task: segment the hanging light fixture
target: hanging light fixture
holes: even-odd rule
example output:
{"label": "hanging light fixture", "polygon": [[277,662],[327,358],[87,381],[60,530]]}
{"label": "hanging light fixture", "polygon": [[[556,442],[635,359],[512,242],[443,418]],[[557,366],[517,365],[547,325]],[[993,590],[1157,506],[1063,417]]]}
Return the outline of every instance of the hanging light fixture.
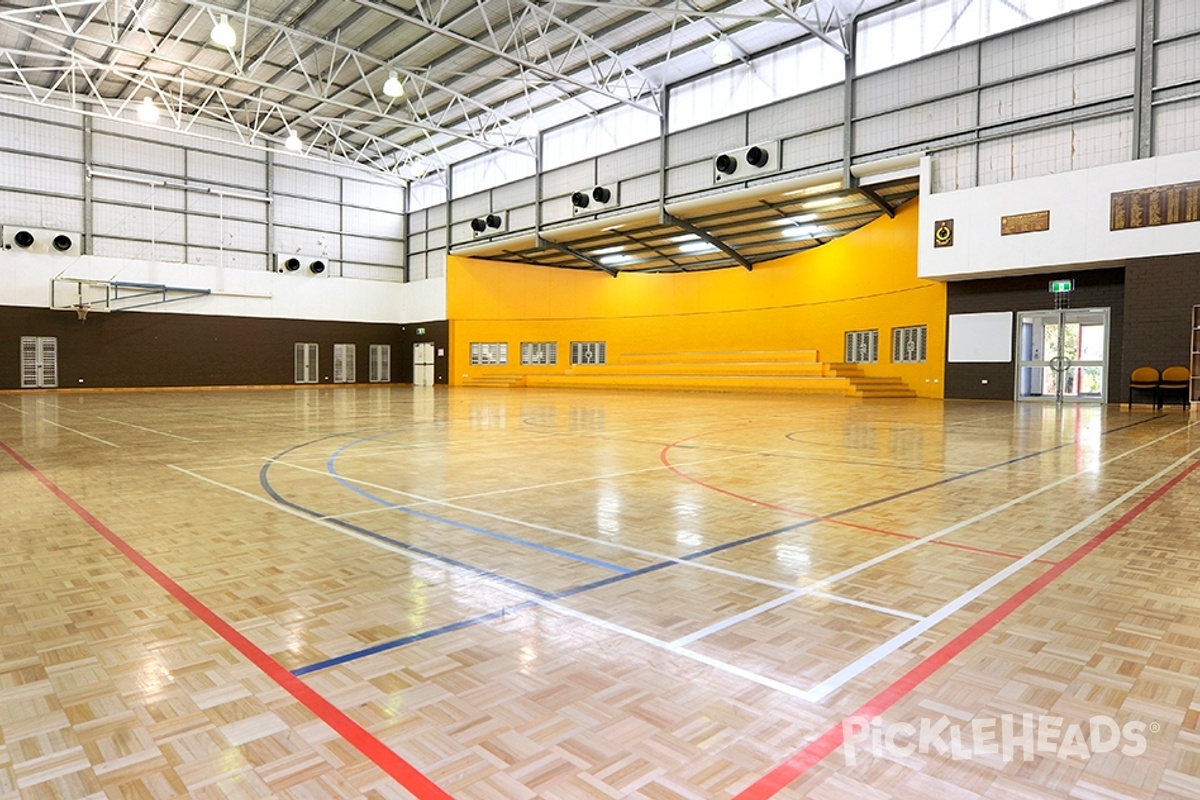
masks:
{"label": "hanging light fixture", "polygon": [[146,123],[156,123],[160,117],[160,112],[151,97],[147,96],[138,107],[137,112],[138,119]]}
{"label": "hanging light fixture", "polygon": [[293,130],[289,129],[288,136],[284,143],[286,149],[293,152],[298,152],[302,149],[303,145],[297,133]]}
{"label": "hanging light fixture", "polygon": [[403,84],[398,77],[397,71],[391,70],[387,79],[383,85],[382,90],[385,95],[394,98],[404,97],[405,91]]}
{"label": "hanging light fixture", "polygon": [[714,46],[711,54],[713,65],[722,66],[728,64],[734,60],[734,54],[732,45],[726,35],[722,34]]}
{"label": "hanging light fixture", "polygon": [[226,48],[231,48],[236,44],[237,38],[236,32],[229,22],[228,14],[221,14],[219,21],[211,30],[210,37],[213,43]]}

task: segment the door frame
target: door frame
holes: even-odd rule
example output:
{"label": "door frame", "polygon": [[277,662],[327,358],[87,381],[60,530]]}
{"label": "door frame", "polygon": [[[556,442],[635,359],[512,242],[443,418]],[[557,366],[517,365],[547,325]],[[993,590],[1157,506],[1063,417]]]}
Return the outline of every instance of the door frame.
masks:
{"label": "door frame", "polygon": [[[433,386],[436,380],[436,344],[432,341],[419,341],[413,343],[413,353],[412,357],[413,371],[413,386]],[[430,355],[428,362],[418,361],[418,355],[419,351],[422,346],[428,346]],[[429,383],[420,383],[418,379],[421,372],[421,367],[429,367]]]}
{"label": "door frame", "polygon": [[[1015,366],[1013,393],[1015,402],[1092,404],[1107,404],[1110,365],[1111,339],[1111,307],[1093,308],[1072,308],[1031,310],[1016,312],[1014,360]],[[1072,316],[1094,316],[1100,314],[1103,319],[1104,336],[1103,357],[1099,360],[1072,360],[1064,356],[1051,358],[1023,359],[1024,318],[1032,316],[1057,319],[1059,330],[1058,352],[1062,352],[1066,334],[1066,325]],[[1060,376],[1073,369],[1096,368],[1101,368],[1100,391],[1099,397],[1092,395],[1069,395],[1064,393],[1062,379],[1056,381],[1056,392],[1051,395],[1022,395],[1022,369],[1049,369],[1059,372]]]}

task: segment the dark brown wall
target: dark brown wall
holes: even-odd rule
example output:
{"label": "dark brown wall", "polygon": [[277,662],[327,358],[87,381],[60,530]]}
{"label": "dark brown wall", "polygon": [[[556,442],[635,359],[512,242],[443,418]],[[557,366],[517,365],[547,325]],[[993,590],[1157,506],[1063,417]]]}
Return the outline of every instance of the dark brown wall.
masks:
{"label": "dark brown wall", "polygon": [[1127,397],[1128,373],[1140,366],[1151,366],[1160,370],[1173,365],[1186,366],[1190,364],[1191,317],[1193,306],[1200,304],[1200,253],[1141,260],[1126,268],[1126,321],[1123,340],[1125,370],[1121,398]]}
{"label": "dark brown wall", "polygon": [[448,324],[445,320],[403,325],[135,312],[92,313],[81,323],[73,313],[36,308],[0,306],[0,389],[20,387],[19,341],[21,336],[53,336],[58,338],[59,387],[133,387],[291,384],[294,380],[293,357],[295,342],[318,342],[322,383],[332,382],[333,343],[355,343],[357,382],[368,382],[368,345],[389,343],[392,347],[392,380],[396,383],[412,383],[412,344],[417,341],[432,341],[441,353],[435,364],[436,383],[447,383]]}
{"label": "dark brown wall", "polygon": [[[1007,311],[1020,312],[1054,308],[1054,300],[1048,289],[1049,280],[1060,275],[1041,274],[1036,275],[956,282],[947,285],[947,314]],[[1109,368],[1108,394],[1110,402],[1118,402],[1127,384],[1121,351],[1125,321],[1125,270],[1120,268],[1063,273],[1075,280],[1075,289],[1070,298],[1070,306],[1078,308],[1110,307]],[[1015,360],[1007,363],[946,363],[945,394],[946,398],[1013,400],[1015,388]]]}

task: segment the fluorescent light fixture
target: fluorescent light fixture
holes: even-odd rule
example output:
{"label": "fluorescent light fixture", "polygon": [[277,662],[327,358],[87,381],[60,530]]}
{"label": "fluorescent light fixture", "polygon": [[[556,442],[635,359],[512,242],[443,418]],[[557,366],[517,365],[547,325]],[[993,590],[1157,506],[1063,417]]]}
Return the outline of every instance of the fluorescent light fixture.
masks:
{"label": "fluorescent light fixture", "polygon": [[213,43],[226,48],[231,48],[237,43],[237,36],[236,32],[229,22],[228,14],[221,14],[219,21],[211,30],[210,37]]}
{"label": "fluorescent light fixture", "polygon": [[680,245],[679,249],[681,253],[692,253],[690,254],[709,252],[719,249],[708,241],[699,240],[695,241],[686,242]]}
{"label": "fluorescent light fixture", "polygon": [[784,193],[783,196],[788,197],[802,195],[820,194],[831,191],[835,191],[842,188],[840,180],[828,183],[806,187],[790,191]]}
{"label": "fluorescent light fixture", "polygon": [[391,70],[389,75],[382,88],[383,93],[388,96],[394,98],[399,98],[404,96],[405,90],[402,82],[399,80],[397,71]]}
{"label": "fluorescent light fixture", "polygon": [[160,112],[150,96],[146,96],[137,110],[138,119],[147,123],[154,123],[158,121],[160,117]]}
{"label": "fluorescent light fixture", "polygon": [[675,242],[682,242],[695,241],[701,238],[697,235],[692,233],[680,235],[671,238],[670,241]]}
{"label": "fluorescent light fixture", "polygon": [[632,260],[631,256],[624,254],[611,254],[603,256],[599,260],[600,263],[606,265],[614,265],[628,262]]}
{"label": "fluorescent light fixture", "polygon": [[790,238],[814,237],[823,232],[823,230],[820,226],[812,225],[800,225],[783,230],[783,236]]}
{"label": "fluorescent light fixture", "polygon": [[806,209],[813,208],[821,208],[836,205],[843,202],[844,198],[840,196],[819,198],[803,202],[801,206]]}
{"label": "fluorescent light fixture", "polygon": [[722,66],[731,63],[734,57],[733,49],[728,37],[723,34],[714,46],[711,54],[713,65]]}
{"label": "fluorescent light fixture", "polygon": [[598,249],[592,252],[593,255],[599,256],[619,253],[625,250],[626,245],[616,245]]}
{"label": "fluorescent light fixture", "polygon": [[808,213],[785,219],[779,221],[778,224],[782,226],[797,225],[801,225],[818,219],[819,215],[815,213]]}
{"label": "fluorescent light fixture", "polygon": [[286,149],[293,152],[297,152],[301,150],[303,146],[298,134],[293,130],[289,130],[288,136],[284,144]]}

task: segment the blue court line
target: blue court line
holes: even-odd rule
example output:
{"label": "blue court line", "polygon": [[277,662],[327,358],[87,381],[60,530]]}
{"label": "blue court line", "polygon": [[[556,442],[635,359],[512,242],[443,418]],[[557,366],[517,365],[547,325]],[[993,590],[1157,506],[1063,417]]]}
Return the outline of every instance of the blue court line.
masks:
{"label": "blue court line", "polygon": [[507,606],[496,611],[452,623],[436,628],[429,629],[397,639],[384,642],[359,650],[291,670],[292,674],[297,677],[336,666],[365,657],[401,647],[436,636],[456,631],[527,609],[536,605],[535,601],[527,601],[510,606]]}
{"label": "blue court line", "polygon": [[[343,664],[443,634],[460,630],[536,606],[536,601],[525,601],[499,610],[446,625],[373,645],[369,647],[291,670],[297,677]],[[560,591],[543,599],[558,600],[672,566],[675,561],[664,561],[619,575]]]}
{"label": "blue court line", "polygon": [[[297,510],[316,519],[323,520],[343,528],[403,550],[421,555],[532,594],[545,599],[551,599],[553,595],[545,591],[499,574],[389,537],[371,530],[334,518],[328,517],[284,498],[270,485],[268,471],[273,461],[270,461],[260,469],[260,484],[270,497],[280,504]],[[280,456],[304,446],[303,444],[282,452]]]}
{"label": "blue court line", "polygon": [[336,468],[336,460],[348,449],[370,439],[364,438],[346,445],[334,452],[327,460],[327,472],[344,487],[386,508],[490,537],[622,574],[628,574],[634,570],[607,562],[497,532],[393,503],[358,487],[338,474]]}
{"label": "blue court line", "polygon": [[[693,560],[727,549],[806,527],[823,520],[811,519],[682,556],[677,560],[665,561],[551,594],[527,588],[547,600],[558,600],[634,578],[672,566],[681,561]],[[293,674],[299,676],[342,664],[429,638],[486,622],[506,613],[526,609],[537,604],[531,600],[494,612],[386,642],[293,670]],[[1013,464],[1078,444],[1072,441],[953,476],[944,480],[901,492],[829,514],[826,518],[847,514],[955,481],[966,477]],[[1103,436],[1163,418],[1164,414],[1101,432]],[[316,516],[320,515],[284,500],[264,485],[271,494],[282,502]],[[523,586],[496,575],[499,580],[510,585]],[[284,451],[281,455],[312,443],[306,443]]]}

